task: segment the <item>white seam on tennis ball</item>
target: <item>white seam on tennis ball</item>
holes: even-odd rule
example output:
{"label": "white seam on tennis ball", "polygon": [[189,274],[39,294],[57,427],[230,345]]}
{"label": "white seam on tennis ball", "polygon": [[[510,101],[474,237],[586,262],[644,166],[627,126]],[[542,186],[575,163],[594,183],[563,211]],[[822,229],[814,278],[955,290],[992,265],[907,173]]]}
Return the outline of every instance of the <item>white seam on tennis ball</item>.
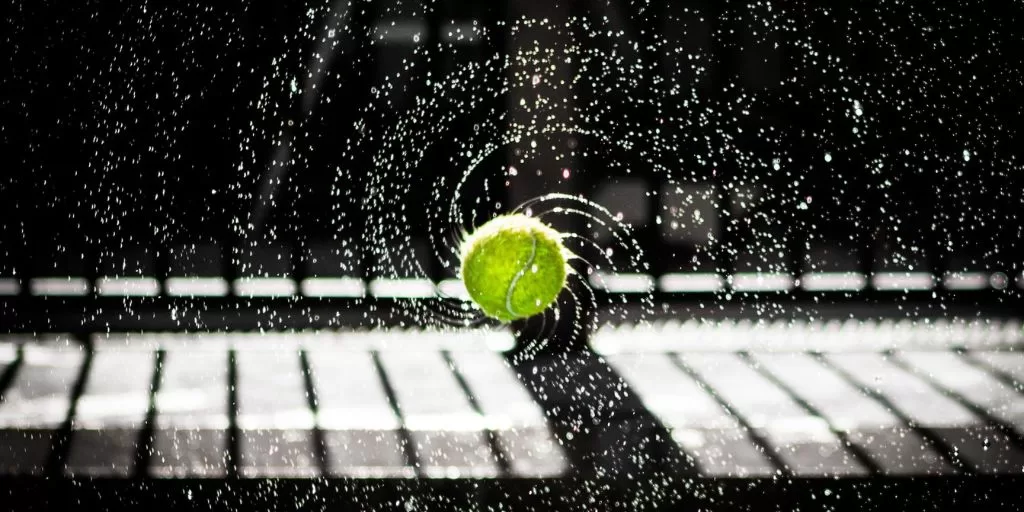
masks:
{"label": "white seam on tennis ball", "polygon": [[513,276],[508,289],[506,297],[506,310],[512,317],[518,316],[512,307],[512,298],[516,285],[521,278],[533,264],[537,250],[537,238],[534,233],[530,233],[532,242],[531,253],[529,257],[520,270]]}

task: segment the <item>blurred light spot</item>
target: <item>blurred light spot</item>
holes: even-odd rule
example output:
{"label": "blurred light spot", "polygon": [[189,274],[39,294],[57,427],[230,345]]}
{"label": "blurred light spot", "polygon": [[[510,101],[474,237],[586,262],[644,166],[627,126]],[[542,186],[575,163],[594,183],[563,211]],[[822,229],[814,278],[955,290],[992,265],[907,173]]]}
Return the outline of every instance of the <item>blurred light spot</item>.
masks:
{"label": "blurred light spot", "polygon": [[150,277],[101,277],[97,283],[97,291],[99,295],[108,296],[155,296],[159,294],[160,286],[157,279]]}
{"label": "blurred light spot", "polygon": [[224,279],[216,277],[170,277],[165,282],[166,293],[171,296],[225,296],[228,292],[228,284]]}
{"label": "blurred light spot", "polygon": [[946,273],[943,281],[946,288],[952,290],[975,290],[987,288],[989,283],[989,275],[982,272],[971,272],[957,273]]}
{"label": "blurred light spot", "polygon": [[654,289],[654,281],[651,276],[644,274],[608,274],[599,272],[592,275],[589,280],[592,287],[594,288],[616,293],[647,293]]}
{"label": "blurred light spot", "polygon": [[991,287],[998,290],[1002,290],[1006,289],[1009,283],[1009,278],[1005,273],[1001,272],[996,272],[991,275],[989,280]]}
{"label": "blurred light spot", "polygon": [[20,285],[17,279],[11,278],[0,278],[0,296],[9,296],[18,295],[20,292]]}
{"label": "blurred light spot", "polygon": [[304,279],[301,283],[302,294],[309,297],[363,297],[365,294],[365,284],[361,279],[352,277],[329,278],[317,277]]}
{"label": "blurred light spot", "polygon": [[382,41],[386,43],[411,44],[416,44],[425,39],[424,35],[427,31],[427,26],[423,21],[419,20],[410,19],[408,20],[387,20],[379,22],[375,27],[374,38],[375,41]]}
{"label": "blurred light spot", "polygon": [[84,278],[80,277],[54,277],[52,278],[33,278],[30,282],[30,290],[33,295],[42,296],[81,296],[89,293],[88,281]]}
{"label": "blurred light spot", "polygon": [[291,296],[295,294],[297,286],[294,280],[287,278],[267,278],[251,277],[249,278],[241,278],[234,281],[233,286],[236,295],[243,297],[280,297]]}
{"label": "blurred light spot", "polygon": [[427,298],[436,296],[436,289],[434,284],[431,280],[423,279],[377,278],[370,281],[369,286],[370,292],[373,296],[387,298]]}
{"label": "blurred light spot", "polygon": [[875,274],[872,278],[872,284],[875,289],[889,291],[922,290],[929,290],[933,288],[934,284],[933,276],[929,273],[923,272],[884,272]]}
{"label": "blurred light spot", "polygon": [[795,285],[793,277],[789,274],[777,273],[737,273],[730,278],[730,286],[733,290],[741,292],[780,291],[787,291],[792,289]]}
{"label": "blurred light spot", "polygon": [[801,275],[800,282],[802,288],[809,291],[858,291],[864,289],[867,283],[866,277],[860,273],[852,272],[815,272]]}
{"label": "blurred light spot", "polygon": [[723,277],[714,273],[671,273],[663,275],[659,278],[659,287],[662,291],[670,293],[703,292],[716,292],[724,289],[725,281]]}

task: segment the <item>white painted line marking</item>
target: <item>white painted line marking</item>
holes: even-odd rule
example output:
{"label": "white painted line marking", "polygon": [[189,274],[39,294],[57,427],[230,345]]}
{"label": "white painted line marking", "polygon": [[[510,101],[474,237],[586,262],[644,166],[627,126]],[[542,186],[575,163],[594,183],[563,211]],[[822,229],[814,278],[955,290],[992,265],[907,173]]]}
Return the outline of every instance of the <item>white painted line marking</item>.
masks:
{"label": "white painted line marking", "polygon": [[80,296],[87,295],[89,291],[89,285],[87,279],[80,277],[42,277],[38,278],[33,278],[30,282],[30,290],[33,295],[42,296]]}
{"label": "white painted line marking", "polygon": [[287,278],[242,278],[234,281],[234,288],[236,295],[243,297],[280,297],[291,296],[295,294],[297,287],[294,280]]}
{"label": "white painted line marking", "polygon": [[962,346],[970,349],[987,350],[1018,347],[1024,339],[1024,332],[1018,319],[928,318],[918,320],[863,320],[851,319],[822,321],[786,320],[769,321],[744,319],[737,321],[668,320],[649,324],[605,325],[596,330],[591,339],[592,347],[601,354],[688,351],[724,351],[753,350],[776,352],[816,350],[831,352],[879,351],[886,350],[934,350]]}
{"label": "white painted line marking", "polygon": [[466,300],[470,298],[464,284],[461,280],[449,278],[441,281],[438,285],[438,289],[443,296]]}
{"label": "white painted line marking", "polygon": [[436,288],[434,284],[431,280],[413,278],[409,279],[393,278],[378,278],[370,281],[369,286],[370,293],[374,296],[378,297],[393,298],[427,298],[436,296]]}
{"label": "white painted line marking", "polygon": [[721,275],[713,273],[673,273],[662,275],[659,279],[659,287],[662,291],[672,293],[703,292],[715,292],[723,290],[725,286],[725,280]]}
{"label": "white painted line marking", "polygon": [[978,290],[987,288],[989,284],[989,274],[981,272],[968,272],[958,273],[947,273],[944,277],[943,282],[945,287],[950,290]]}
{"label": "white painted line marking", "polygon": [[739,292],[783,291],[789,291],[795,286],[795,280],[791,275],[782,273],[737,273],[730,278],[730,285],[733,290]]}
{"label": "white painted line marking", "polygon": [[934,278],[930,273],[924,272],[881,272],[872,276],[872,285],[876,290],[893,291],[928,290],[933,289],[934,283]]}
{"label": "white painted line marking", "polygon": [[311,297],[363,297],[365,294],[365,284],[361,279],[352,277],[329,278],[319,277],[305,279],[301,283],[301,289],[303,295]]}
{"label": "white painted line marking", "polygon": [[12,296],[20,294],[20,284],[18,280],[14,278],[0,278],[0,296]]}
{"label": "white painted line marking", "polygon": [[103,277],[97,280],[97,290],[100,295],[109,296],[155,296],[159,294],[159,283],[156,278],[148,277]]}
{"label": "white painted line marking", "polygon": [[653,290],[655,285],[654,279],[650,276],[645,274],[616,274],[594,273],[590,279],[590,284],[595,288],[617,293],[647,293]]}
{"label": "white painted line marking", "polygon": [[801,287],[806,290],[811,291],[858,291],[866,288],[867,280],[865,276],[856,272],[815,272],[804,274],[800,279]]}
{"label": "white painted line marking", "polygon": [[176,296],[225,296],[228,292],[228,284],[224,279],[216,277],[170,277],[165,282],[167,295]]}

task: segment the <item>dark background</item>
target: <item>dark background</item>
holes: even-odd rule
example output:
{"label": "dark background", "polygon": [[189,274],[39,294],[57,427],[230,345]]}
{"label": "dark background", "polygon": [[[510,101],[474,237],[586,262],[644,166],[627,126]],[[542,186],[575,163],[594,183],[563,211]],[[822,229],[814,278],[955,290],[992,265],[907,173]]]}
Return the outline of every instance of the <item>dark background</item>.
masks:
{"label": "dark background", "polygon": [[[501,126],[517,94],[500,62],[510,50],[513,21],[543,6],[481,2],[255,2],[235,1],[174,3],[17,1],[0,11],[0,275],[110,275],[171,273],[182,257],[205,261],[199,246],[213,247],[208,272],[230,275],[251,271],[244,261],[262,246],[282,248],[293,273],[311,272],[306,259],[312,250],[357,251],[379,241],[374,226],[405,223],[416,244],[439,245],[424,233],[444,240],[457,230],[436,212],[451,201],[449,186],[466,162],[452,150],[478,124]],[[600,50],[606,56],[576,68],[574,90],[579,124],[634,143],[629,149],[578,136],[571,188],[625,214],[648,253],[658,250],[655,270],[803,270],[818,245],[846,249],[862,270],[914,265],[934,271],[980,269],[1019,273],[1022,263],[1021,114],[1021,4],[991,1],[922,6],[912,2],[597,2],[562,0],[560,14],[577,18],[559,35],[561,45]],[[425,154],[407,173],[380,166],[379,156],[407,157],[382,142],[414,104],[438,98],[426,77],[463,76],[474,62],[476,83],[448,92],[410,134]],[[504,145],[487,158],[469,183],[465,209],[506,211],[505,174],[518,157]],[[685,205],[719,213],[713,225],[676,237],[664,225]],[[389,40],[373,27],[393,21],[420,23],[421,42]],[[384,266],[354,254],[345,269],[364,274],[419,273],[406,264]],[[444,27],[453,22],[478,24],[481,36],[469,45],[446,40]],[[436,276],[452,273],[427,252],[424,271]],[[679,185],[684,199],[670,198]]]}

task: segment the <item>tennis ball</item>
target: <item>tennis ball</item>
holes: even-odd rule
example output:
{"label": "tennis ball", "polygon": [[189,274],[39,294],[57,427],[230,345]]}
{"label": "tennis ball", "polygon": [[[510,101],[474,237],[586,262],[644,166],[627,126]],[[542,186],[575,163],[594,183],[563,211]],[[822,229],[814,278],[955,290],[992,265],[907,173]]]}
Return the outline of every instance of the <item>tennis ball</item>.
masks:
{"label": "tennis ball", "polygon": [[537,219],[520,214],[509,214],[492,219],[467,236],[461,247],[461,275],[470,298],[488,316],[503,322],[532,316],[541,312],[553,303],[566,283],[567,272],[566,255],[559,233]]}

